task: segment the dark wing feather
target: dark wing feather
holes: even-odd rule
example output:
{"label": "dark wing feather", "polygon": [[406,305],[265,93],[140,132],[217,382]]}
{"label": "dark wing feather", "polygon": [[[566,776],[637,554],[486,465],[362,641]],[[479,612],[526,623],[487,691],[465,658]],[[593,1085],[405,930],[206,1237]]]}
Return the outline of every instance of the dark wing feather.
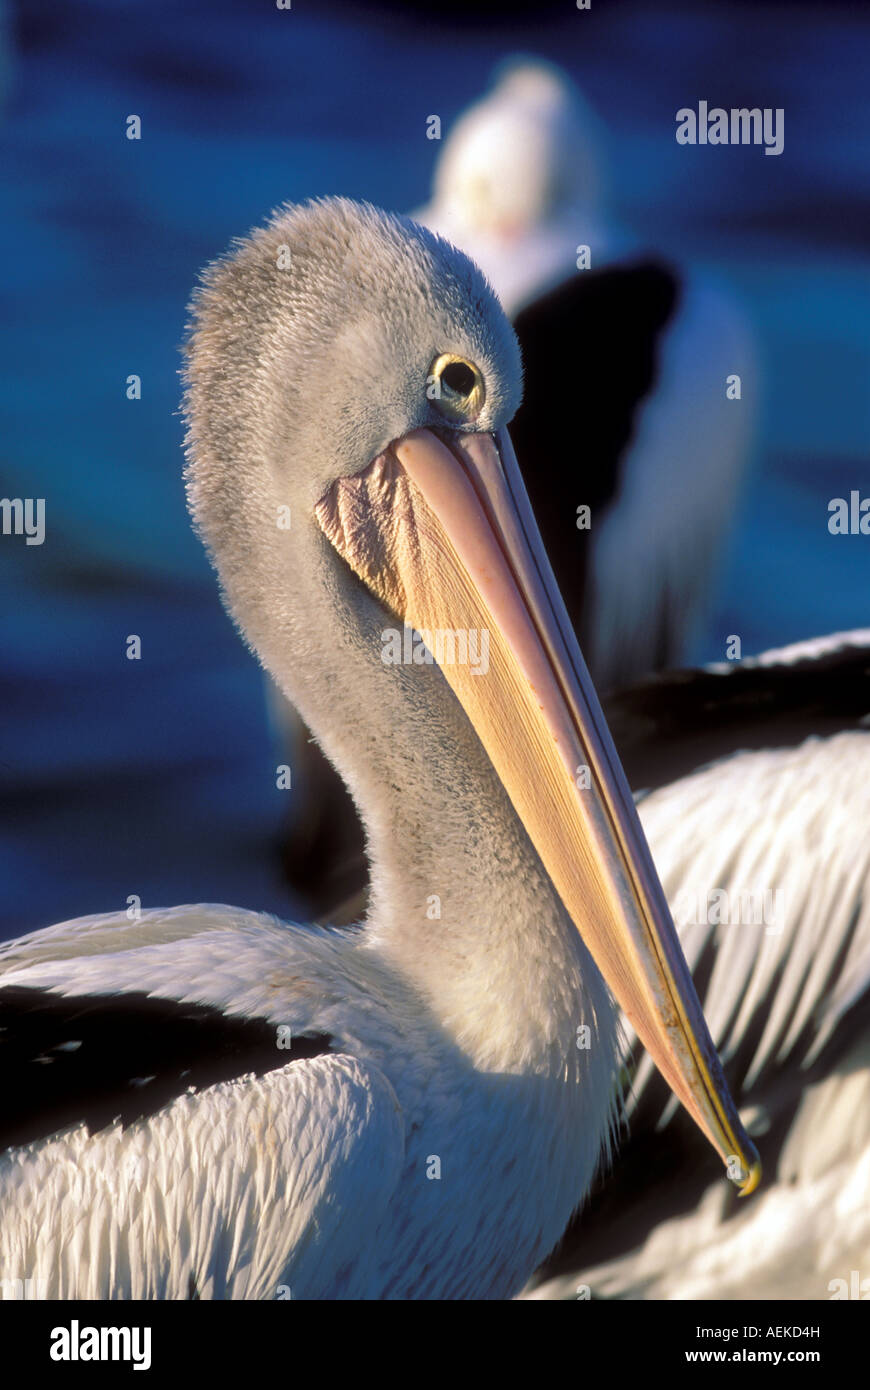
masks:
{"label": "dark wing feather", "polygon": [[44,1139],[72,1125],[85,1123],[92,1134],[119,1120],[124,1127],[153,1114],[190,1088],[198,1090],[251,1073],[259,1076],[298,1060],[330,1052],[330,1038],[324,1035],[293,1037],[289,1048],[279,1048],[277,1026],[260,1019],[227,1016],[217,1008],[152,997],[144,993],[64,996],[44,989],[11,986],[0,989],[0,1071],[3,1099],[0,1108],[0,1150]]}
{"label": "dark wing feather", "polygon": [[844,644],[783,662],[749,659],[730,668],[668,672],[603,698],[605,714],[631,787],[635,790],[662,787],[715,760],[743,750],[795,747],[811,736],[825,737],[866,726],[870,715],[870,642],[856,642],[844,636]]}
{"label": "dark wing feather", "polygon": [[[622,460],[635,432],[641,405],[656,383],[662,335],[677,307],[680,286],[673,271],[653,260],[632,265],[580,272],[520,312],[514,325],[520,345],[524,370],[523,403],[510,425],[510,433],[541,534],[573,623],[583,641],[582,617],[588,559],[587,546],[601,513],[620,493]],[[591,507],[593,531],[577,530],[576,509],[581,503]],[[582,438],[582,454],[576,454],[577,438]]]}

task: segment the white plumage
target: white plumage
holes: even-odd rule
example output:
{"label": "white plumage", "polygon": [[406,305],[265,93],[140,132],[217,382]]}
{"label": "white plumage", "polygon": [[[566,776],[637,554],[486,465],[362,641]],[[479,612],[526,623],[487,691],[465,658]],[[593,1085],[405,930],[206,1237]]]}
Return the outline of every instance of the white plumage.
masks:
{"label": "white plumage", "polygon": [[[0,1158],[0,1191],[7,1217],[0,1225],[0,1265],[46,1281],[47,1297],[274,1298],[285,1284],[295,1297],[499,1297],[554,1244],[597,1160],[598,1133],[589,1116],[610,1106],[607,1007],[595,978],[581,986],[578,959],[563,959],[561,1000],[549,998],[537,1042],[521,988],[507,994],[499,981],[499,1012],[516,1010],[521,1036],[496,1038],[488,1063],[459,1050],[439,1019],[426,1017],[416,993],[358,931],[338,932],[288,926],[268,917],[225,907],[198,906],[144,914],[135,925],[119,914],[83,919],[23,938],[4,949],[2,983],[77,995],[141,991],[163,998],[218,1005],[227,1015],[260,1016],[300,1034],[326,1030],[348,1050],[181,1097],[155,1116],[123,1130],[118,1125],[89,1138],[82,1126],[56,1139],[14,1150]],[[582,989],[584,1018],[601,1017],[601,1048],[581,1055],[559,1017],[563,1010],[572,1021]],[[494,1172],[504,1175],[507,1154],[513,1179],[496,1214],[491,1199]],[[481,989],[473,1022],[488,1034],[494,1022]],[[441,1160],[441,1181],[426,1178],[432,1156]],[[583,1114],[570,1101],[575,1085],[583,1086]],[[414,1262],[419,1247],[429,1252],[424,1270]],[[568,1042],[559,1058],[559,1032]]]}

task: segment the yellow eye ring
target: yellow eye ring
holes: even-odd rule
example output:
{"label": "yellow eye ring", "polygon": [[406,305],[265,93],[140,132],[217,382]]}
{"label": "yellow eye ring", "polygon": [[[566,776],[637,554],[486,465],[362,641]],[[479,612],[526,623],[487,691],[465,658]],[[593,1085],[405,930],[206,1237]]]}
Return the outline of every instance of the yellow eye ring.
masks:
{"label": "yellow eye ring", "polygon": [[441,414],[452,422],[473,421],[479,415],[485,400],[485,388],[482,376],[476,365],[462,357],[447,352],[438,356],[430,367],[427,379],[427,395]]}

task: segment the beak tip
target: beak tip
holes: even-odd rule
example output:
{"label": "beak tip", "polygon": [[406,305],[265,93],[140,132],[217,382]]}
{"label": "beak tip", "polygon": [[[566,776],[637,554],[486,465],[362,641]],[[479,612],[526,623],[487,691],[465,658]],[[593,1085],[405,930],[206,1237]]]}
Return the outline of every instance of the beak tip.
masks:
{"label": "beak tip", "polygon": [[760,1158],[754,1146],[749,1142],[741,1155],[730,1158],[727,1163],[728,1175],[730,1179],[738,1189],[738,1197],[743,1198],[749,1196],[760,1185],[762,1174],[762,1166]]}

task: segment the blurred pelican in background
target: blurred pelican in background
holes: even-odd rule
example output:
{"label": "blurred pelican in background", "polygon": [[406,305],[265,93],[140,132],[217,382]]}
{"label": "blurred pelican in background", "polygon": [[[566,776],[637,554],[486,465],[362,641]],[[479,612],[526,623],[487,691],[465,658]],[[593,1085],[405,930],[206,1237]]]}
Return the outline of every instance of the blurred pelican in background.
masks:
{"label": "blurred pelican in background", "polygon": [[574,270],[577,242],[590,245],[596,266],[614,261],[630,251],[630,240],[614,228],[606,213],[607,195],[602,148],[606,139],[603,125],[574,83],[555,66],[536,60],[514,60],[503,66],[501,76],[490,92],[472,104],[453,126],[436,166],[431,201],[412,215],[448,240],[463,247],[488,275],[510,316],[565,280]]}

